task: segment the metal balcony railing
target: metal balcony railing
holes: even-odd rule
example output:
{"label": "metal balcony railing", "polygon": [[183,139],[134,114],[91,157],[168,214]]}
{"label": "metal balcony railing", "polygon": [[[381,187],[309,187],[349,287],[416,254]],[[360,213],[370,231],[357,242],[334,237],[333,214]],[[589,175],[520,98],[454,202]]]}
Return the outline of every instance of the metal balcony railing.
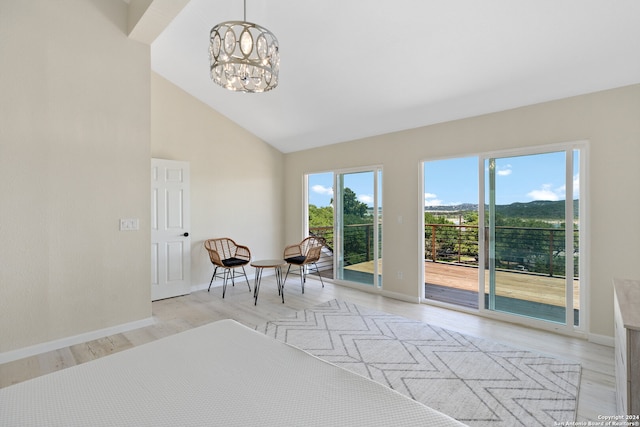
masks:
{"label": "metal balcony railing", "polygon": [[[496,226],[495,264],[497,269],[547,275],[551,277],[565,277],[565,261],[566,257],[564,228],[541,228]],[[442,262],[473,266],[478,266],[479,253],[478,242],[478,225],[434,224],[426,224],[424,233],[425,261]],[[345,226],[343,240],[345,265],[352,265],[373,260],[373,234],[375,229],[373,224],[356,224]],[[310,234],[321,236],[327,240],[327,248],[333,251],[334,245],[333,227],[310,227]],[[578,250],[579,230],[573,230],[574,249],[571,255],[574,261],[574,277],[578,277],[579,254]],[[484,226],[486,262],[488,263],[489,228]]]}
{"label": "metal balcony railing", "polygon": [[[353,265],[373,260],[374,256],[374,240],[375,224],[356,224],[344,226],[343,240],[344,262],[345,266]],[[311,227],[309,231],[311,235],[316,235],[322,237],[326,240],[326,247],[333,252],[334,246],[334,234],[333,227]],[[381,250],[381,237],[379,240]],[[379,226],[380,231],[382,226]]]}
{"label": "metal balcony railing", "polygon": [[[552,277],[565,277],[565,261],[566,257],[565,238],[565,228],[546,228],[495,226],[495,265],[497,269],[543,274]],[[478,238],[478,225],[429,224],[425,226],[425,257],[434,262],[446,262],[477,266],[479,257]],[[578,253],[579,231],[573,230],[573,249],[571,254],[574,264],[574,277],[578,277],[579,251]],[[486,268],[488,268],[489,256],[489,228],[484,226],[485,240]]]}

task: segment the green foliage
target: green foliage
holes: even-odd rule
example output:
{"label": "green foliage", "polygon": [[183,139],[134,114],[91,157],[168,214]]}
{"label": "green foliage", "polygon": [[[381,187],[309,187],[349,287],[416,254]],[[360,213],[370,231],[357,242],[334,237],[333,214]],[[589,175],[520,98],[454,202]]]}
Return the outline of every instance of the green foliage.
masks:
{"label": "green foliage", "polygon": [[345,216],[350,216],[350,217],[363,219],[367,216],[368,206],[364,203],[358,201],[355,193],[348,187],[344,189],[343,196],[343,211]]}
{"label": "green foliage", "polygon": [[[496,206],[496,213],[508,217],[515,217],[535,219],[556,220],[563,220],[565,213],[565,200],[558,201],[535,201],[524,203],[518,202],[507,205],[500,205]],[[574,200],[574,218],[578,218],[579,204],[579,200]]]}
{"label": "green foliage", "polygon": [[463,213],[463,220],[464,224],[473,225],[477,225],[479,220],[478,213],[477,211],[467,211]]}
{"label": "green foliage", "polygon": [[[349,188],[344,188],[342,204],[343,208],[344,237],[343,241],[345,264],[349,265],[359,263],[370,260],[373,252],[373,223],[374,217],[369,214],[369,207],[364,203],[359,201],[355,192]],[[309,213],[309,228],[332,227],[334,222],[334,210],[332,206],[322,207],[318,207],[314,205],[309,205],[308,209]],[[325,235],[329,245],[332,245],[333,239]]]}
{"label": "green foliage", "polygon": [[370,226],[357,226],[355,225],[373,224],[373,217],[368,214],[368,206],[364,203],[358,201],[355,193],[351,189],[346,187],[343,193],[343,222],[345,226],[344,233],[344,251],[345,263],[353,265],[370,260],[373,252],[373,241],[372,236],[373,228]]}
{"label": "green foliage", "polygon": [[320,227],[329,227],[333,226],[333,206],[319,207],[312,204],[308,206],[309,222],[309,228]]}
{"label": "green foliage", "polygon": [[[345,225],[362,224],[369,224],[373,222],[373,217],[368,214],[368,205],[357,200],[357,196],[355,192],[346,186],[343,193],[343,222]],[[333,198],[331,202],[333,205]]]}
{"label": "green foliage", "polygon": [[[513,227],[536,228],[557,228],[557,224],[537,219],[528,219],[522,218],[506,217],[500,214],[496,214],[496,226]],[[488,217],[488,214],[485,216]]]}
{"label": "green foliage", "polygon": [[445,216],[439,215],[435,215],[429,212],[425,212],[424,214],[425,220],[425,224],[452,224],[452,222],[447,220]]}

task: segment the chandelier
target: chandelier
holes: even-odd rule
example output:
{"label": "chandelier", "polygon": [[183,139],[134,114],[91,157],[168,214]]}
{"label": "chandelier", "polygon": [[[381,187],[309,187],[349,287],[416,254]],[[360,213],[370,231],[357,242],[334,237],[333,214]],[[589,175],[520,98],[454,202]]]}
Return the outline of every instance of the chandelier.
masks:
{"label": "chandelier", "polygon": [[246,0],[244,0],[244,21],[225,21],[213,27],[210,32],[210,45],[209,49],[210,63],[210,76],[215,83],[229,90],[252,93],[265,92],[275,88],[278,83],[279,61],[279,47],[277,39],[268,29],[254,23],[246,22]]}

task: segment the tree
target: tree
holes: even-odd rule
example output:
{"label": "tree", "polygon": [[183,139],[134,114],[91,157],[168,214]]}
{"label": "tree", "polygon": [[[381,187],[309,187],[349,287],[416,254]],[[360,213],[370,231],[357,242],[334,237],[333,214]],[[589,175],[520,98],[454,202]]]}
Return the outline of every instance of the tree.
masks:
{"label": "tree", "polygon": [[345,216],[349,216],[353,218],[362,220],[367,216],[368,208],[366,204],[361,202],[357,200],[356,194],[348,187],[344,189],[343,196],[343,212]]}
{"label": "tree", "polygon": [[453,222],[448,221],[445,216],[439,215],[435,215],[429,212],[425,212],[424,215],[424,219],[425,224],[450,224]]}
{"label": "tree", "polygon": [[309,228],[320,227],[329,227],[333,226],[333,206],[318,207],[312,204],[310,204],[308,208],[309,220]]}
{"label": "tree", "polygon": [[348,264],[357,264],[369,260],[373,248],[367,247],[373,243],[373,229],[365,224],[373,224],[373,217],[368,214],[368,206],[364,203],[357,200],[356,193],[346,186],[343,193],[343,221],[345,226],[344,233],[344,248],[345,262]]}
{"label": "tree", "polygon": [[463,221],[465,224],[472,225],[477,225],[479,220],[478,213],[477,211],[465,211],[463,214]]}
{"label": "tree", "polygon": [[[373,223],[373,216],[368,213],[369,208],[367,204],[359,201],[355,192],[349,188],[345,187],[342,200],[342,216],[344,228],[343,232],[344,236],[343,243],[345,264],[350,265],[360,263],[369,260],[371,254],[373,249],[367,246],[372,244],[373,240],[373,228],[369,225]],[[330,203],[333,205],[333,198]]]}
{"label": "tree", "polygon": [[[372,245],[374,228],[369,225],[373,223],[373,216],[369,214],[369,208],[367,204],[359,201],[355,192],[348,187],[344,189],[342,203],[343,212],[344,236],[343,242],[345,262],[347,265],[360,263],[368,260],[372,252],[372,248],[367,247],[367,244]],[[334,220],[334,211],[333,206],[319,207],[310,204],[308,208],[309,214],[309,228],[322,227],[329,227],[333,226]],[[332,198],[331,205],[335,204]],[[332,239],[327,239],[329,244]]]}
{"label": "tree", "polygon": [[[345,225],[360,224],[365,224],[373,222],[373,218],[368,213],[368,205],[357,200],[357,196],[355,192],[346,186],[343,193],[343,222]],[[333,199],[331,199],[331,204],[333,204]]]}

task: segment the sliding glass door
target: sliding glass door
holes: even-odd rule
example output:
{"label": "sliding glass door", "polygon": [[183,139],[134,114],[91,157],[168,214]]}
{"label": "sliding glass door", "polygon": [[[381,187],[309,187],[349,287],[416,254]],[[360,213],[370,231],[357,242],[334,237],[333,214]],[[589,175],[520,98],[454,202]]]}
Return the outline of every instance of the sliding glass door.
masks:
{"label": "sliding glass door", "polygon": [[580,284],[579,271],[580,225],[578,185],[580,173],[580,151],[575,148],[555,151],[502,157],[494,156],[484,158],[484,233],[485,247],[484,278],[484,308],[491,311],[511,314],[568,325],[578,326],[580,322]]}
{"label": "sliding glass door", "polygon": [[353,282],[378,287],[382,286],[382,170],[379,166],[355,170],[327,172],[307,175],[307,226],[309,234],[324,237],[327,241],[322,262],[322,269],[325,276],[332,270],[334,279]]}
{"label": "sliding glass door", "polygon": [[381,169],[376,169],[343,173],[337,173],[335,177],[335,219],[336,229],[335,234],[338,247],[335,267],[336,279],[349,281],[374,286],[382,286],[382,252],[381,248],[382,226]]}
{"label": "sliding glass door", "polygon": [[539,326],[553,324],[551,328],[584,328],[585,308],[584,299],[586,283],[584,269],[586,257],[585,212],[581,208],[580,183],[585,181],[587,143],[568,143],[549,146],[498,152],[475,157],[432,160],[423,162],[424,228],[418,231],[424,235],[424,300],[476,309],[497,316],[518,316],[520,321],[535,323]]}

